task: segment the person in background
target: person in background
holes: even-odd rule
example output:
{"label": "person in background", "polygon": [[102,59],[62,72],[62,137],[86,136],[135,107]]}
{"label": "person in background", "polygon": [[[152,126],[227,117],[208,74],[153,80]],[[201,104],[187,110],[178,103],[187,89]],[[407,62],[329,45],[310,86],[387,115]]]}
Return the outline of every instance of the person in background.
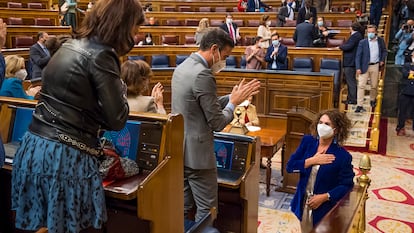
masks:
{"label": "person in background", "polygon": [[317,28],[317,40],[316,38],[313,42],[313,45],[316,47],[326,47],[328,38],[332,37],[332,35],[330,35],[328,27],[327,27],[325,22],[324,17],[318,17],[317,20],[317,24],[315,25]]}
{"label": "person in background", "polygon": [[267,69],[276,70],[286,70],[288,66],[287,61],[287,51],[288,51],[287,47],[280,43],[280,38],[278,33],[274,33],[271,37],[272,44],[273,45],[268,48],[265,56],[265,60],[268,64],[268,65]]}
{"label": "person in background", "polygon": [[156,20],[155,17],[150,17],[148,20],[147,24],[144,25],[146,26],[159,26],[159,25]]}
{"label": "person in background", "polygon": [[362,26],[357,22],[352,24],[350,29],[351,31],[351,36],[339,47],[343,52],[343,71],[348,90],[347,93],[347,100],[344,101],[345,104],[357,104],[357,82],[356,77],[355,58],[356,52],[358,47],[359,41],[363,39],[363,35],[360,32]]}
{"label": "person in background", "polygon": [[278,16],[277,26],[279,27],[283,27],[287,20],[294,20],[294,10],[293,5],[294,1],[292,0],[288,0],[282,4],[282,6],[279,11]]}
{"label": "person in background", "polygon": [[166,112],[163,103],[163,94],[164,90],[161,83],[157,83],[152,90],[151,96],[144,96],[148,91],[150,80],[153,75],[152,71],[150,67],[145,61],[139,60],[134,61],[128,60],[122,64],[121,69],[121,79],[126,83],[127,87],[127,94],[130,111],[143,112],[151,112],[155,113],[166,114]]}
{"label": "person in background", "polygon": [[199,24],[196,30],[195,37],[195,41],[196,45],[199,45],[201,41],[202,37],[203,37],[207,30],[205,29],[209,28],[209,19],[207,18],[202,18],[199,22]]}
{"label": "person in background", "polygon": [[371,25],[375,25],[378,28],[380,20],[382,13],[382,9],[384,5],[384,0],[371,0],[370,11],[370,23]]}
{"label": "person in background", "polygon": [[46,48],[45,43],[49,36],[46,32],[40,31],[37,35],[37,42],[33,45],[31,46],[29,51],[30,61],[32,65],[32,69],[31,76],[29,79],[37,79],[42,77],[42,71],[49,61],[51,56],[49,50]]}
{"label": "person in background", "polygon": [[255,12],[264,11],[272,8],[272,6],[270,6],[264,3],[260,0],[248,0],[247,3],[247,7],[246,12]]}
{"label": "person in background", "polygon": [[[247,126],[259,126],[259,119],[257,115],[256,106],[252,104],[253,98],[253,96],[250,96],[250,97],[237,106],[234,112],[234,118],[231,124],[233,125],[237,122],[238,122]],[[241,113],[239,117],[236,114],[236,109],[239,108]]]}
{"label": "person in background", "polygon": [[65,0],[66,3],[68,8],[66,14],[64,15],[64,19],[66,26],[71,26],[73,31],[74,30],[75,30],[77,26],[76,18],[76,14],[78,10],[77,5],[77,0]]}
{"label": "person in background", "polygon": [[[316,8],[312,6],[312,4],[311,0],[304,0],[304,6],[299,9],[297,17],[297,25],[299,25],[301,23],[305,22],[305,20],[309,20],[310,19],[306,19],[306,15],[311,14],[313,18],[314,19],[317,19],[317,12]],[[314,20],[311,23],[315,25],[315,20]]]}
{"label": "person in background", "polygon": [[[411,55],[411,61],[404,64],[403,69],[403,77],[402,81],[403,87],[400,93],[398,103],[398,122],[396,130],[398,136],[406,136],[405,124],[406,120],[414,116],[414,51]],[[413,117],[412,128],[414,132],[414,119]]]}
{"label": "person in background", "polygon": [[245,51],[246,65],[246,69],[251,69],[258,70],[262,69],[262,63],[266,61],[264,60],[265,54],[265,50],[260,46],[262,38],[258,36],[253,39],[253,45],[247,47]]}
{"label": "person in background", "polygon": [[123,129],[128,118],[129,110],[126,94],[126,86],[120,78],[119,58],[127,54],[134,45],[133,37],[145,19],[143,10],[138,0],[106,0],[97,2],[91,11],[87,13],[73,39],[63,44],[51,59],[49,65],[44,69],[42,79],[42,89],[28,130],[23,137],[13,161],[11,197],[12,209],[15,213],[15,227],[20,230],[29,231],[36,231],[41,227],[47,227],[49,233],[106,232],[104,224],[107,220],[105,194],[99,169],[98,157],[103,153],[100,138],[104,130],[117,131]]}
{"label": "person in background", "polygon": [[138,46],[147,45],[155,45],[155,43],[153,41],[152,34],[150,33],[146,33],[145,36],[144,40],[140,41],[138,44]]}
{"label": "person in background", "polygon": [[233,22],[233,18],[231,14],[227,12],[226,17],[226,21],[221,26],[220,24],[220,28],[229,34],[230,38],[232,38],[233,41],[235,45],[239,42],[241,38],[239,33],[239,29],[237,25]]}
{"label": "person in background", "polygon": [[376,107],[376,102],[378,81],[379,71],[381,66],[382,68],[385,64],[385,60],[387,55],[387,49],[383,38],[377,36],[377,27],[374,25],[367,25],[367,38],[360,41],[358,46],[355,59],[357,79],[358,79],[357,96],[357,107],[354,112],[358,113],[366,111],[362,106],[364,100],[366,85],[369,77],[371,86],[370,93],[370,103],[371,107]]}
{"label": "person in background", "polygon": [[404,54],[405,50],[407,49],[409,45],[408,43],[413,34],[413,32],[414,20],[410,19],[408,19],[406,24],[402,24],[400,30],[395,34],[395,38],[398,42],[398,49],[395,55],[395,64],[398,65],[404,65],[406,58]]}
{"label": "person in background", "polygon": [[317,40],[317,30],[313,24],[314,19],[311,13],[310,13],[305,16],[305,21],[297,25],[294,33],[293,38],[295,42],[296,47],[313,47],[313,43],[316,38]]}
{"label": "person in background", "polygon": [[[1,48],[5,45],[7,32],[7,27],[6,23],[4,23],[2,18],[0,18],[0,47]],[[6,64],[5,63],[4,57],[0,48],[0,88],[1,88],[3,82],[5,77]]]}
{"label": "person in background", "polygon": [[291,202],[291,209],[301,222],[301,228],[303,233],[310,232],[315,225],[335,206],[337,202],[351,190],[354,184],[353,181],[354,175],[352,163],[352,155],[342,146],[348,136],[352,124],[345,114],[336,109],[319,112],[310,127],[311,135],[305,135],[297,149],[291,156],[287,164],[286,169],[287,173],[299,173],[300,177],[294,197]]}
{"label": "person in background", "polygon": [[271,23],[269,15],[263,15],[260,22],[260,26],[258,28],[257,32],[257,36],[259,36],[262,38],[261,45],[260,43],[261,48],[266,49],[268,48],[270,44],[271,34],[272,34],[270,28]]}
{"label": "person in background", "polygon": [[245,12],[247,7],[247,0],[239,0],[238,3],[237,8],[239,12]]}
{"label": "person in background", "polygon": [[172,94],[172,112],[182,114],[184,118],[184,214],[186,218],[196,204],[195,222],[199,221],[204,216],[209,213],[211,208],[218,208],[217,166],[214,151],[213,131],[222,131],[233,119],[234,108],[250,96],[259,93],[260,82],[255,79],[247,83],[243,80],[233,88],[231,94],[218,98],[217,94],[215,74],[225,68],[226,60],[234,47],[233,39],[221,29],[211,28],[202,39],[198,51],[192,54],[174,70],[171,84]]}
{"label": "person in background", "polygon": [[45,45],[45,46],[48,50],[50,54],[50,56],[53,56],[56,51],[61,47],[61,45],[70,39],[72,39],[72,35],[69,35],[63,34],[61,35],[50,37],[46,40]]}
{"label": "person in background", "polygon": [[41,88],[40,86],[29,88],[26,93],[23,87],[23,81],[27,76],[27,72],[25,68],[25,63],[24,58],[16,55],[10,55],[5,57],[6,67],[6,75],[5,73],[6,78],[3,83],[0,89],[0,96],[4,96],[11,97],[29,99],[34,99],[34,96],[39,92]]}

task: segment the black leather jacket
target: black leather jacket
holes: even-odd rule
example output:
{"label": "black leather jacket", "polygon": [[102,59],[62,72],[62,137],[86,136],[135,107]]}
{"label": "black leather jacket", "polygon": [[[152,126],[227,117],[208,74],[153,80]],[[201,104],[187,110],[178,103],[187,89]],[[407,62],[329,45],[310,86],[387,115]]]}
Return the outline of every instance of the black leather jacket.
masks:
{"label": "black leather jacket", "polygon": [[[78,144],[73,147],[80,149],[85,145],[93,148],[97,147],[101,130],[119,130],[123,128],[127,119],[129,111],[126,95],[126,88],[120,77],[120,66],[118,57],[114,50],[93,40],[84,39],[78,40],[74,39],[64,44],[53,56],[44,70],[42,78],[42,85],[41,96],[35,111],[32,123],[30,127],[31,132],[50,139],[62,141],[58,135],[64,135],[75,140]],[[65,142],[70,145],[74,145],[73,141]]]}

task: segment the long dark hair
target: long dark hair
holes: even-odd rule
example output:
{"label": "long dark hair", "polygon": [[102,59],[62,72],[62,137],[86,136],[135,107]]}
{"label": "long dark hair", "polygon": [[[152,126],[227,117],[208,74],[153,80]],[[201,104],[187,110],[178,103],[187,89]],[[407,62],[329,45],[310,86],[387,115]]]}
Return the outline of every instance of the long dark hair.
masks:
{"label": "long dark hair", "polygon": [[123,55],[129,52],[133,43],[132,29],[137,25],[141,25],[145,20],[144,13],[141,5],[138,0],[103,0],[96,3],[90,12],[88,12],[79,29],[75,34],[75,38],[97,38],[100,42],[113,48],[114,48],[118,55]]}

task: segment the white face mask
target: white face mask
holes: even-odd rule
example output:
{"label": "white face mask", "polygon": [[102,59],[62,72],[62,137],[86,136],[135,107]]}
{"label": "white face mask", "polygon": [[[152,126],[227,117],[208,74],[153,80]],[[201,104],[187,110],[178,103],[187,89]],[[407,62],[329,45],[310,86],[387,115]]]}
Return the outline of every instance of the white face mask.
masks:
{"label": "white face mask", "polygon": [[150,38],[146,38],[146,43],[151,43],[152,41],[152,39]]}
{"label": "white face mask", "polygon": [[27,73],[26,69],[21,69],[15,73],[15,76],[20,79],[23,80],[27,77]]}
{"label": "white face mask", "polygon": [[318,124],[317,127],[318,134],[320,138],[325,139],[332,137],[334,135],[334,131],[333,128],[325,124]]}
{"label": "white face mask", "polygon": [[244,107],[245,107],[249,106],[250,102],[248,99],[239,104],[239,106]]}
{"label": "white face mask", "polygon": [[219,61],[217,62],[216,63],[213,55],[213,65],[211,67],[212,72],[214,73],[218,73],[223,70],[226,66],[226,60],[221,60],[220,50],[219,53]]}
{"label": "white face mask", "polygon": [[271,24],[271,21],[267,21],[266,24],[268,26],[272,25]]}
{"label": "white face mask", "polygon": [[226,22],[227,24],[231,24],[232,23],[232,19],[228,18],[227,17]]}

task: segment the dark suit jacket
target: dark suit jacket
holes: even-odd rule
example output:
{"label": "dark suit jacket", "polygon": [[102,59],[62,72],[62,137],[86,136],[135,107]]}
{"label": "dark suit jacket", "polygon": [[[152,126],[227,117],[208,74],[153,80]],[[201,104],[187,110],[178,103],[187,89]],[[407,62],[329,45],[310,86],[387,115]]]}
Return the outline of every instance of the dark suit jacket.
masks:
{"label": "dark suit jacket", "polygon": [[[299,9],[297,17],[297,25],[304,22],[305,20],[306,11],[305,7],[303,7]],[[313,24],[315,24],[317,17],[317,11],[315,7],[310,7],[310,12],[312,13],[313,17],[314,21],[313,19]]]}
{"label": "dark suit jacket", "polygon": [[[360,69],[362,74],[367,72],[370,61],[370,52],[368,38],[364,39],[359,42],[357,50],[355,59],[356,69]],[[377,37],[378,42],[379,56],[379,61],[384,63],[387,55],[387,50],[385,44],[384,39],[380,37]]]}
{"label": "dark suit jacket", "polygon": [[[354,175],[352,163],[352,157],[344,148],[332,143],[327,150],[325,154],[333,154],[336,158],[331,164],[321,165],[317,174],[314,186],[314,194],[323,194],[328,192],[330,195],[330,200],[325,202],[319,207],[313,211],[313,221],[314,225],[318,223],[335,205],[344,195],[352,189]],[[304,197],[306,193],[306,186],[308,182],[312,168],[313,167],[304,168],[305,160],[315,155],[319,144],[318,140],[312,136],[308,135],[305,135],[296,151],[291,156],[287,164],[286,169],[287,173],[300,173],[300,178],[295,195],[291,203],[291,208],[300,221],[302,217]]]}
{"label": "dark suit jacket", "polygon": [[[227,23],[222,23],[224,24],[220,25],[220,28],[229,34],[229,29],[227,25]],[[237,31],[238,27],[236,23],[235,25],[234,21],[232,24],[233,26],[234,32],[235,38],[236,36],[235,40],[237,41]]]}
{"label": "dark suit jacket", "polygon": [[410,62],[406,62],[404,65],[402,70],[403,76],[402,82],[403,86],[401,90],[401,94],[407,95],[413,97],[414,97],[414,80],[412,79],[408,79],[409,73],[412,69],[414,72],[414,63]]}
{"label": "dark suit jacket", "polygon": [[172,98],[172,112],[182,114],[184,119],[184,166],[194,169],[211,169],[216,168],[216,159],[214,153],[214,136],[213,131],[222,131],[226,125],[230,123],[233,119],[233,111],[230,107],[226,107],[229,100],[229,95],[218,98],[217,93],[216,80],[211,70],[201,57],[197,54],[193,53],[182,63],[175,69],[171,82]]}
{"label": "dark suit jacket", "polygon": [[[255,6],[255,0],[248,0],[247,5],[246,11],[249,12],[255,12],[256,7]],[[267,5],[260,0],[258,0],[259,4],[259,8],[268,8],[268,5]]]}
{"label": "dark suit jacket", "polygon": [[293,38],[296,43],[296,47],[313,47],[313,40],[317,38],[317,30],[313,24],[306,22],[304,22],[296,26],[296,29]]}
{"label": "dark suit jacket", "polygon": [[360,32],[356,32],[352,34],[346,42],[339,47],[343,52],[343,66],[346,67],[355,67],[355,57],[359,42],[359,41],[363,39],[363,37]]}
{"label": "dark suit jacket", "polygon": [[0,87],[1,89],[2,81],[3,83],[5,77],[5,73],[6,67],[4,57],[2,53],[0,51]]}
{"label": "dark suit jacket", "polygon": [[289,13],[288,15],[289,11],[288,6],[282,6],[284,7],[280,8],[277,18],[278,18],[277,25],[277,26],[281,27],[282,26],[286,23],[286,17],[288,17]]}
{"label": "dark suit jacket", "polygon": [[32,65],[31,79],[40,78],[41,78],[43,68],[46,66],[50,59],[50,55],[49,57],[37,42],[35,44],[31,46],[29,53],[30,57],[30,61]]}
{"label": "dark suit jacket", "polygon": [[270,57],[272,53],[274,50],[274,46],[272,46],[272,45],[268,47],[265,57],[265,59],[268,64],[267,69],[271,69],[274,60],[276,59],[277,69],[278,70],[286,70],[288,66],[287,61],[287,47],[281,44],[280,43],[278,53],[276,57]]}

